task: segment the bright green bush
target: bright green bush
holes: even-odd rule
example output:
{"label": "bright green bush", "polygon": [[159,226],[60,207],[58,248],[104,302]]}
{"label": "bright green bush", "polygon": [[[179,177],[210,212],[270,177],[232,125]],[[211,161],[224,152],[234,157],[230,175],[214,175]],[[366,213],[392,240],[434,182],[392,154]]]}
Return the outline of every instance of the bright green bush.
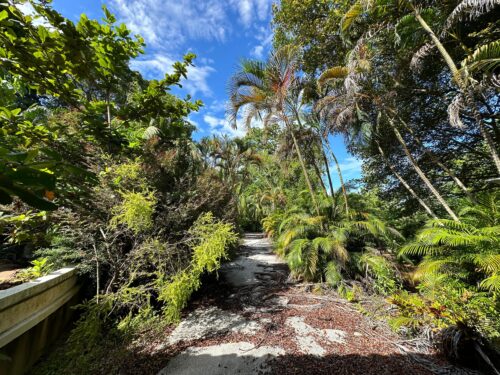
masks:
{"label": "bright green bush", "polygon": [[136,234],[151,229],[153,226],[153,220],[152,218],[157,201],[153,192],[142,193],[136,192],[121,192],[123,201],[116,207],[113,210],[114,215],[111,220],[110,224],[115,227],[120,224],[126,225],[130,229]]}
{"label": "bright green bush", "polygon": [[361,269],[365,271],[365,276],[370,276],[373,280],[373,287],[376,292],[382,294],[389,294],[393,293],[397,290],[398,286],[397,278],[395,270],[393,266],[388,259],[380,255],[377,255],[367,251],[360,256],[358,262]]}
{"label": "bright green bush", "polygon": [[218,220],[210,213],[206,213],[198,218],[189,232],[192,237],[193,253],[192,259],[188,268],[168,279],[159,278],[157,282],[157,286],[159,290],[159,300],[165,303],[164,312],[167,321],[171,322],[175,322],[179,320],[181,311],[186,305],[192,293],[200,287],[200,278],[204,272],[213,272],[220,268],[221,261],[227,257],[229,249],[237,244],[238,238],[233,225]]}

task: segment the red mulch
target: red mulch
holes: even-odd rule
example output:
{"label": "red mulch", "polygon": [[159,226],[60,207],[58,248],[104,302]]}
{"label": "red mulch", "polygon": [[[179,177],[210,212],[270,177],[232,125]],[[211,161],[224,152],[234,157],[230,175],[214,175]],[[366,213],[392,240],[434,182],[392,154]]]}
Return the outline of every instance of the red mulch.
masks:
{"label": "red mulch", "polygon": [[[270,312],[243,312],[237,299],[228,299],[226,295],[210,294],[193,303],[190,310],[204,306],[217,305],[221,308],[244,315],[247,319],[258,320],[264,318],[269,320],[257,334],[251,336],[238,333],[224,333],[213,337],[187,342],[181,342],[175,345],[166,347],[162,345],[173,328],[167,329],[161,337],[145,337],[131,349],[123,364],[121,374],[136,374],[155,373],[163,368],[169,359],[192,346],[201,347],[240,341],[250,342],[257,346],[277,346],[285,349],[287,354],[270,361],[270,374],[341,374],[350,375],[354,374],[379,375],[400,374],[431,375],[431,372],[422,367],[407,356],[402,354],[393,342],[400,339],[385,326],[379,322],[373,322],[346,303],[319,300],[298,296],[295,289],[288,290],[278,290],[276,294],[289,297],[289,304],[310,306],[322,303],[320,308],[303,308],[288,307]],[[307,324],[320,329],[338,329],[346,332],[345,344],[321,344],[328,353],[323,357],[317,357],[301,353],[295,342],[295,331],[283,323],[291,316],[303,316]]]}

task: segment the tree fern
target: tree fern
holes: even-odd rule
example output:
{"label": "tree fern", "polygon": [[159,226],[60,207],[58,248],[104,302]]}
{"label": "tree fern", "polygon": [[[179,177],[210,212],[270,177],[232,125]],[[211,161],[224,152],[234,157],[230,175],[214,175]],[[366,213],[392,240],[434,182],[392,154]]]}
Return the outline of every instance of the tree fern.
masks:
{"label": "tree fern", "polygon": [[439,275],[446,275],[453,279],[471,283],[471,287],[478,287],[475,283],[477,279],[481,287],[489,289],[488,279],[495,280],[495,276],[500,272],[500,225],[488,226],[497,223],[497,193],[484,196],[480,197],[479,203],[471,204],[461,211],[461,222],[456,222],[449,220],[431,220],[426,224],[425,228],[418,233],[414,241],[402,247],[399,254],[410,256],[424,256],[415,273],[416,278],[426,283],[426,276],[433,277]]}
{"label": "tree fern", "polygon": [[485,279],[480,283],[480,287],[485,290],[487,290],[491,292],[499,293],[500,291],[500,273],[497,273]]}
{"label": "tree fern", "polygon": [[500,0],[464,0],[460,2],[450,14],[447,19],[445,25],[443,29],[443,34],[453,27],[458,21],[467,17],[470,19],[474,19],[492,10],[495,6],[500,5]]}

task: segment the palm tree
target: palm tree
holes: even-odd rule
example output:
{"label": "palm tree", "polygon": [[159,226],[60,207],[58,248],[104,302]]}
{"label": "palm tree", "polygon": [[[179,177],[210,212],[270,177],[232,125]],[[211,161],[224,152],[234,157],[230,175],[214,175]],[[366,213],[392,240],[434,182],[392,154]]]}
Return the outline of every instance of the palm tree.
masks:
{"label": "palm tree", "polygon": [[[319,101],[316,106],[319,113],[329,125],[330,131],[346,134],[352,134],[352,127],[360,117],[366,117],[360,108],[364,101],[381,102],[366,92],[361,93],[360,83],[365,77],[365,72],[369,70],[370,60],[363,41],[361,38],[350,54],[348,63],[346,67],[339,66],[326,70],[318,80],[318,85],[322,90],[325,86],[329,88],[328,95]],[[394,121],[393,117],[386,116],[387,121],[383,123],[388,125],[400,144],[411,165],[420,178],[453,220],[458,221],[458,217],[429,179],[414,157]],[[419,202],[429,214],[434,215],[427,205],[420,199],[398,173],[396,176],[402,183],[412,196],[416,197]],[[377,122],[380,122],[381,116],[377,117]],[[381,151],[384,160],[388,160]],[[388,164],[393,172],[395,168]],[[378,151],[382,150],[378,144]],[[372,135],[377,134],[371,130]],[[365,125],[370,121],[364,121]]]}
{"label": "palm tree", "polygon": [[[335,217],[321,216],[313,216],[297,210],[280,217],[281,221],[279,225],[275,225],[273,232],[276,239],[277,252],[286,259],[294,275],[307,281],[325,280],[328,284],[337,285],[342,279],[341,273],[347,271],[348,263],[352,260],[347,248],[349,239],[356,238],[364,239],[365,244],[366,235],[377,239],[401,237],[398,232],[373,215],[354,212],[349,216],[344,213]],[[384,263],[371,253],[362,258],[361,262],[368,268],[373,266],[372,261],[378,261],[378,265]],[[357,252],[367,249],[359,248]]]}
{"label": "palm tree", "polygon": [[319,208],[311,181],[309,177],[304,159],[295,135],[296,119],[296,105],[299,92],[299,80],[297,74],[299,63],[297,48],[290,46],[285,46],[272,53],[266,63],[249,60],[242,62],[240,70],[232,76],[229,87],[229,97],[228,115],[233,127],[237,127],[237,117],[245,108],[244,116],[245,125],[249,128],[253,119],[263,120],[265,126],[273,122],[282,124],[292,139],[315,210],[319,215]]}
{"label": "palm tree", "polygon": [[[450,71],[452,79],[459,89],[459,95],[451,104],[449,109],[451,125],[460,125],[459,108],[459,103],[463,100],[471,112],[474,119],[478,125],[482,136],[487,146],[498,173],[500,174],[500,157],[495,144],[476,105],[474,89],[475,84],[470,73],[476,71],[492,71],[500,65],[500,49],[496,42],[481,46],[463,61],[461,70],[457,65],[446,48],[441,41],[440,37],[446,36],[457,22],[466,16],[475,18],[490,11],[496,6],[500,4],[499,0],[462,0],[449,14],[445,15],[443,26],[438,36],[424,18],[420,9],[410,0],[357,0],[344,16],[341,23],[341,28],[343,32],[347,31],[356,19],[368,10],[377,15],[381,14],[387,24],[388,18],[382,15],[394,14],[400,15],[405,12],[410,13],[393,21],[395,30],[402,25],[406,25],[414,19],[430,38],[432,42],[421,47],[415,56],[413,63],[427,54],[434,48],[438,50]],[[437,10],[430,8],[425,12],[436,14]]]}

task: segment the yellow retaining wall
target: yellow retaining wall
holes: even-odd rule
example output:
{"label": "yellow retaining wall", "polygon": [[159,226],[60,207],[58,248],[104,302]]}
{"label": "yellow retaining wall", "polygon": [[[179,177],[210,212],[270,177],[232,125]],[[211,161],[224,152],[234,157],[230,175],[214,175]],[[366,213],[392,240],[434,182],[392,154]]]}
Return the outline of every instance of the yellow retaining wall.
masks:
{"label": "yellow retaining wall", "polygon": [[24,374],[39,358],[47,347],[61,335],[70,320],[73,310],[69,307],[75,304],[80,286],[78,285],[76,271],[72,268],[64,268],[45,276],[0,292],[0,375],[17,375]]}

